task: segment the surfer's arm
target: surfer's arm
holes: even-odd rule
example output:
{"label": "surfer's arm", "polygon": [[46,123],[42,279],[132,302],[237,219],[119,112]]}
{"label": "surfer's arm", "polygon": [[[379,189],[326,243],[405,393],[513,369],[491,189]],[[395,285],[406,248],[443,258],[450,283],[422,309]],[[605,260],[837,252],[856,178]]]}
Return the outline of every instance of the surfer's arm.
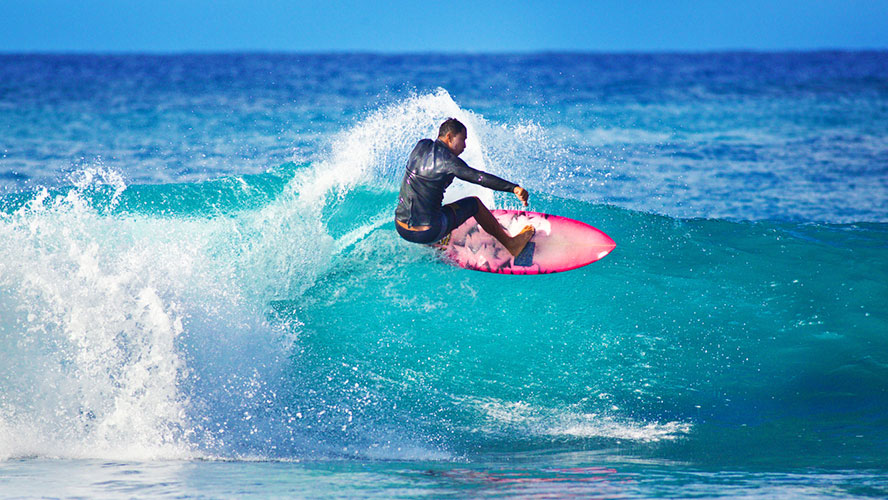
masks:
{"label": "surfer's arm", "polygon": [[457,157],[453,157],[450,170],[459,179],[476,184],[498,191],[509,191],[514,192],[518,185],[488,173],[469,167],[464,161]]}
{"label": "surfer's arm", "polygon": [[516,184],[510,182],[488,173],[469,167],[465,162],[458,158],[454,159],[452,170],[455,176],[465,181],[481,185],[490,189],[501,191],[509,191],[514,193],[523,204],[524,206],[528,205],[529,194],[527,190]]}

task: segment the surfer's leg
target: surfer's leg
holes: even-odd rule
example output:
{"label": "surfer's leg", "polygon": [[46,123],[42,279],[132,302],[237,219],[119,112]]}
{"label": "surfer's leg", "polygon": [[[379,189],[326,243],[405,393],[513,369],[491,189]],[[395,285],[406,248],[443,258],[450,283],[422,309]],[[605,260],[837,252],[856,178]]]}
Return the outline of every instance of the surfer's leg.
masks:
{"label": "surfer's leg", "polygon": [[513,237],[509,235],[483,203],[478,198],[474,198],[477,202],[478,206],[478,210],[474,217],[480,226],[487,232],[493,236],[514,256],[518,256],[533,236],[535,232],[534,226],[529,225],[525,226],[517,235]]}
{"label": "surfer's leg", "polygon": [[442,207],[442,212],[446,218],[448,226],[447,233],[462,225],[466,221],[474,216],[478,212],[479,200],[475,197],[467,197],[448,204]]}

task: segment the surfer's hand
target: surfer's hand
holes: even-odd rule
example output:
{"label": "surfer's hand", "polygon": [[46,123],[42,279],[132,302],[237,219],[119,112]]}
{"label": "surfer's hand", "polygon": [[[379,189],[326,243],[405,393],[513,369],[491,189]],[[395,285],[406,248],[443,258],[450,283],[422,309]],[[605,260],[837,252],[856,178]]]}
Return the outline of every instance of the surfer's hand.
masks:
{"label": "surfer's hand", "polygon": [[513,192],[523,204],[525,207],[528,206],[529,192],[525,189],[519,186],[516,186],[513,191]]}

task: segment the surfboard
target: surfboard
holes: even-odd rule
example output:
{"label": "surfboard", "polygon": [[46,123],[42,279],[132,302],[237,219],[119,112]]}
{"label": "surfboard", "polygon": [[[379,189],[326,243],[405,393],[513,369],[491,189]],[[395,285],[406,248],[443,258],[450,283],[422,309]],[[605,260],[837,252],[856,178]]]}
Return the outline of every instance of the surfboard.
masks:
{"label": "surfboard", "polygon": [[590,264],[606,256],[616,247],[616,243],[604,232],[585,223],[565,217],[541,213],[512,210],[491,210],[493,214],[510,235],[515,235],[527,225],[532,225],[537,231],[520,255],[514,257],[492,236],[485,231],[472,218],[452,232],[449,237],[436,245],[447,260],[456,265],[468,269],[494,273],[527,275],[567,271]]}

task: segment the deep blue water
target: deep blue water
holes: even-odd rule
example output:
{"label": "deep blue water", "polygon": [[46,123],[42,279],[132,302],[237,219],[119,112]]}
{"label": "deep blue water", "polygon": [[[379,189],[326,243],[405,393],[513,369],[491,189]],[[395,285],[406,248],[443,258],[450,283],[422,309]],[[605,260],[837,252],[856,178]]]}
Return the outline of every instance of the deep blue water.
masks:
{"label": "deep blue water", "polygon": [[[410,497],[876,497],[888,495],[888,157],[888,52],[823,52],[819,53],[446,55],[0,55],[0,496]],[[390,223],[407,152],[451,115],[470,127],[466,162],[529,188],[532,209],[580,219],[608,232],[619,245],[606,259],[579,270],[549,276],[509,277],[460,270],[442,263],[429,249],[400,241]],[[455,184],[452,197],[473,193],[497,207],[516,207],[515,198]]]}

